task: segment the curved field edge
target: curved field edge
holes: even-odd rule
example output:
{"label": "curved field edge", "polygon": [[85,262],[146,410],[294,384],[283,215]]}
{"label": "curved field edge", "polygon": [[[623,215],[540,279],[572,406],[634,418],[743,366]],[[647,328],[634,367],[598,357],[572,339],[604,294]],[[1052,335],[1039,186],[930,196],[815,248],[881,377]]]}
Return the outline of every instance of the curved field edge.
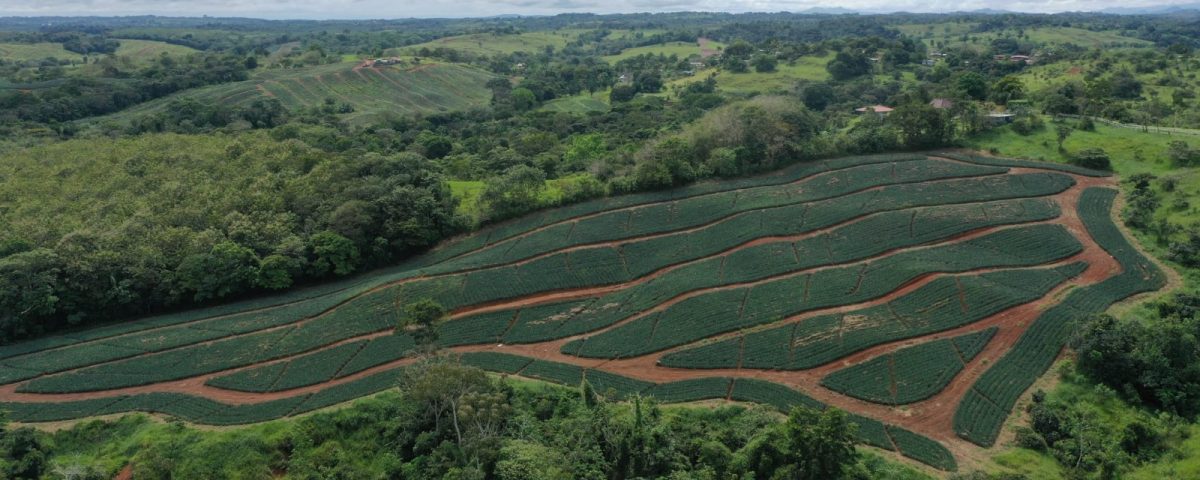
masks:
{"label": "curved field edge", "polygon": [[1013,347],[979,378],[956,408],[952,426],[957,435],[980,446],[989,447],[994,444],[1006,419],[1019,398],[1051,365],[1067,342],[1073,326],[1084,317],[1104,311],[1113,304],[1137,294],[1158,290],[1166,285],[1166,276],[1157,266],[1134,247],[1115,224],[1111,212],[1118,191],[1109,188],[1094,187],[1084,190],[1078,206],[1079,214],[1090,236],[1121,265],[1121,273],[1096,284],[1070,291],[1063,301],[1039,315]]}
{"label": "curved field edge", "polygon": [[[814,175],[863,165],[920,160],[928,158],[924,153],[903,153],[845,157],[796,164],[764,175],[731,180],[709,181],[669,190],[614,196],[535,213],[493,225],[467,235],[447,240],[426,254],[419,255],[396,265],[348,278],[276,294],[105,325],[0,347],[0,359],[138,332],[238,314],[271,309],[333,295],[344,301],[380,285],[423,275],[422,269],[528,232],[573,219],[619,209],[631,208],[748,188],[784,185]],[[970,164],[998,167],[1022,167],[1069,171],[1096,176],[1102,173],[1049,163],[935,152],[931,154]]]}
{"label": "curved field edge", "polygon": [[925,400],[944,390],[972,359],[981,352],[997,331],[999,327],[992,327],[954,337],[945,338],[899,349],[858,364],[835,371],[821,380],[821,385],[831,390],[869,402],[893,405],[903,405]]}
{"label": "curved field edge", "polygon": [[[310,394],[251,404],[229,404],[191,395],[176,393],[150,393],[57,403],[2,403],[0,407],[14,422],[28,423],[67,421],[99,416],[137,412],[164,414],[193,423],[209,425],[242,425],[295,416],[364,397],[396,386],[407,367],[400,367]],[[680,403],[711,399],[722,399],[766,404],[785,412],[795,405],[824,410],[827,406],[798,391],[779,384],[755,379],[716,377],[699,378],[666,383],[652,383],[583,367],[494,352],[459,353],[462,363],[497,373],[514,375],[569,386],[580,386],[585,380],[600,394],[619,399],[640,395],[654,398],[665,403]],[[895,452],[943,471],[955,471],[957,464],[951,452],[938,442],[899,427],[849,413],[851,423],[858,424],[858,439],[868,445]]]}
{"label": "curved field edge", "polygon": [[[879,207],[856,210],[839,207],[836,199],[821,200],[810,204],[812,209],[799,205],[812,218],[796,231],[783,227],[790,222],[751,215],[743,217],[751,222],[738,228],[742,233],[724,236],[709,226],[721,226],[709,218],[689,219],[703,222],[699,228],[709,240],[690,242],[708,245],[702,249],[674,250],[676,254],[664,255],[640,247],[644,255],[622,253],[628,248],[648,243],[638,236],[624,240],[619,252],[608,246],[556,254],[534,263],[503,265],[478,271],[423,276],[377,287],[359,286],[338,295],[315,299],[243,318],[236,316],[162,328],[147,335],[138,331],[116,341],[111,337],[84,345],[40,352],[6,360],[0,382],[10,382],[38,376],[34,369],[46,374],[136,356],[143,353],[156,355],[184,347],[190,343],[218,341],[292,327],[321,331],[320,325],[345,330],[343,338],[374,333],[393,325],[384,318],[392,309],[384,308],[374,312],[380,321],[346,314],[346,309],[361,310],[385,296],[403,294],[408,297],[433,296],[448,308],[457,309],[512,297],[546,294],[565,288],[583,291],[589,288],[623,288],[640,283],[687,264],[703,263],[703,257],[715,253],[727,254],[753,244],[751,237],[768,237],[772,241],[785,241],[790,234],[848,228],[883,217],[865,215],[879,209],[914,208],[913,212],[936,212],[935,208],[916,208],[927,204],[941,202],[949,194],[965,188],[967,192],[1004,192],[1000,196],[994,193],[968,194],[960,200],[982,208],[984,217],[996,216],[995,222],[1010,223],[1005,208],[1035,209],[1031,215],[1046,217],[1052,214],[1040,201],[1021,199],[1028,195],[1046,195],[1055,193],[1073,183],[1068,176],[1050,173],[1025,174],[1006,176],[987,169],[987,176],[953,180],[962,171],[945,169],[946,161],[930,164],[931,174],[923,175],[928,183],[918,181],[905,174],[899,184],[874,186],[877,182],[847,185],[845,173],[821,181],[829,184],[842,183],[840,193],[867,188],[876,190],[849,194]],[[767,191],[770,202],[793,202],[793,198]],[[588,275],[569,265],[578,261],[591,266]],[[925,163],[910,163],[905,170],[920,171]],[[940,208],[953,210],[974,207],[946,205]],[[301,352],[279,352],[266,360]],[[652,242],[671,241],[676,237],[658,237]],[[913,217],[902,213],[904,223],[911,223]],[[781,211],[766,206],[756,212]],[[894,197],[900,204],[892,206],[886,199]],[[1019,200],[991,201],[1002,197],[1013,197]],[[514,283],[510,279],[525,276],[525,281]],[[747,200],[738,205],[764,203]],[[586,252],[608,254],[587,257]],[[815,191],[826,185],[818,181]],[[673,251],[669,247],[650,250]],[[648,268],[641,257],[652,262]],[[616,265],[625,265],[623,274]],[[761,232],[764,224],[773,226]],[[895,173],[896,167],[883,168]],[[627,263],[626,257],[639,261]],[[1037,180],[1027,184],[1027,177]],[[817,210],[830,215],[816,215]]]}
{"label": "curved field edge", "polygon": [[429,252],[409,259],[394,266],[331,282],[272,295],[105,325],[0,347],[0,360],[34,352],[141,331],[248,312],[274,308],[334,294],[354,295],[347,290],[364,291],[380,285],[423,275],[420,269],[539,228],[580,217],[612,210],[636,207],[749,188],[782,185],[822,173],[857,166],[891,162],[920,160],[927,157],[919,154],[884,154],[867,156],[846,157],[798,164],[764,175],[733,180],[703,182],[675,189],[615,196],[534,213],[486,227],[470,234],[446,240]]}

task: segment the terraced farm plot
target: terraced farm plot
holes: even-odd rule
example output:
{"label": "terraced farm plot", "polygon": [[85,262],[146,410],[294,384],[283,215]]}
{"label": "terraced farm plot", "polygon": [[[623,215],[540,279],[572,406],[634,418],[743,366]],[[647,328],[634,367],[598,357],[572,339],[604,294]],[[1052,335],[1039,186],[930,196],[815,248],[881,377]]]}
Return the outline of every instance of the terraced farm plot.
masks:
{"label": "terraced farm plot", "polygon": [[948,153],[851,157],[801,164],[761,177],[699,184],[674,190],[615,197],[533,214],[462,237],[383,272],[280,296],[151,318],[0,347],[0,405],[17,422],[47,422],[134,411],[158,412],[205,424],[244,424],[297,415],[393,387],[404,368],[418,360],[413,339],[394,330],[398,307],[420,298],[434,298],[453,312],[439,327],[439,347],[464,363],[500,373],[577,386],[584,382],[613,399],[643,394],[668,402],[715,400],[758,402],[785,410],[794,405],[848,410],[863,442],[944,470],[954,470],[960,455],[993,441],[1017,398],[1048,367],[1063,346],[1072,321],[1132,295],[1162,287],[1162,273],[1126,240],[1112,221],[1113,181],[1096,172],[1037,163]]}
{"label": "terraced farm plot", "polygon": [[306,68],[267,70],[246,81],[203,87],[142,104],[100,119],[118,121],[164,110],[174,100],[189,98],[205,103],[215,103],[233,106],[245,106],[257,100],[276,98],[289,110],[321,105],[328,99],[354,106],[350,119],[386,112],[413,113],[461,110],[487,104],[492,95],[485,85],[494,75],[466,65],[430,62],[415,66],[387,66],[360,68],[358,63],[347,62]]}

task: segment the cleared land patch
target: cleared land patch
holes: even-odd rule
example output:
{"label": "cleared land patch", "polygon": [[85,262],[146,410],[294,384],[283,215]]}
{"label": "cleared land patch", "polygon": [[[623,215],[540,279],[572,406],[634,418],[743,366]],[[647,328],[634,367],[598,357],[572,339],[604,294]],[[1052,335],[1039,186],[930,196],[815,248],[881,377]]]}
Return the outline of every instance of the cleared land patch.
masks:
{"label": "cleared land patch", "polygon": [[132,411],[159,412],[206,424],[243,424],[296,415],[390,388],[414,358],[414,340],[394,331],[398,307],[419,298],[434,298],[452,311],[440,327],[439,345],[471,366],[573,386],[586,381],[601,393],[620,398],[639,393],[670,402],[718,399],[848,410],[864,442],[948,471],[956,467],[955,453],[990,443],[1022,391],[1047,368],[1062,347],[1071,321],[1133,294],[1161,287],[1161,273],[1123,238],[1112,222],[1113,181],[1096,172],[988,157],[906,154],[843,158],[797,165],[769,175],[605,199],[533,214],[462,237],[387,271],[270,298],[150,318],[0,348],[0,401],[16,422],[46,422]]}
{"label": "cleared land patch", "polygon": [[157,112],[170,107],[173,101],[184,99],[234,106],[245,106],[259,100],[277,99],[288,109],[298,109],[322,105],[328,99],[348,104],[355,109],[350,118],[387,112],[414,113],[460,110],[488,103],[492,95],[485,85],[494,75],[481,70],[461,64],[428,62],[415,66],[386,66],[359,68],[357,63],[346,62],[313,67],[267,70],[246,81],[203,87],[145,103],[99,119],[119,121]]}

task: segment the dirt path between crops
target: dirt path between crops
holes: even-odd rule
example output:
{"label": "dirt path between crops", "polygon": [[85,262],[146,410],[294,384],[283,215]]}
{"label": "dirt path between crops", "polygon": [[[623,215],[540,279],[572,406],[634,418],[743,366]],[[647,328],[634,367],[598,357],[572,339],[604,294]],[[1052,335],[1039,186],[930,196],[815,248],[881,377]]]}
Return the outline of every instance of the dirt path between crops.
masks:
{"label": "dirt path between crops", "polygon": [[[758,325],[645,355],[623,359],[590,359],[560,353],[566,343],[616,329],[631,321],[697,295],[764,282],[769,279],[692,290],[599,330],[552,341],[519,345],[471,345],[446,349],[452,352],[500,352],[580,366],[651,382],[665,382],[716,376],[761,379],[792,387],[819,401],[844,410],[894,424],[942,442],[959,458],[976,457],[981,448],[956,436],[952,426],[955,407],[983,373],[1013,347],[1040,313],[1062,301],[1069,289],[1095,284],[1121,272],[1120,265],[1089,236],[1076,210],[1081,193],[1092,186],[1112,186],[1112,179],[1072,175],[1077,184],[1052,198],[1060,204],[1062,215],[1053,220],[1021,224],[1053,223],[1063,225],[1084,247],[1080,253],[1042,265],[1049,268],[1079,261],[1088,262],[1088,268],[1035,301],[1012,307],[976,322],[932,334],[880,344],[810,369],[791,371],[738,368],[706,370],[671,368],[658,364],[664,355],[716,340],[734,338],[750,332],[795,323],[821,315],[846,312],[885,303],[909,293],[939,277],[969,275],[1021,267],[988,268],[951,274],[927,273],[874,300],[806,312],[766,325]],[[823,388],[819,380],[833,371],[870,360],[908,346],[992,328],[999,329],[984,349],[970,361],[946,388],[925,400],[897,407],[863,401]],[[21,383],[0,386],[0,400],[23,402],[59,402],[144,393],[171,392],[190,394],[232,404],[256,403],[313,393],[413,363],[409,357],[323,383],[280,392],[254,393],[226,390],[204,385],[207,380],[227,374],[289,360],[295,356],[159,384],[95,392],[64,394],[33,394],[16,392]],[[469,307],[455,312],[456,316],[551,302],[580,295],[595,296],[630,285],[544,293],[508,301]],[[1017,225],[982,228],[925,244],[888,250],[877,255],[848,262],[787,273],[781,276],[804,275],[822,269],[867,262],[903,251],[924,249],[964,241]],[[326,349],[367,338],[381,337],[389,332],[379,332],[320,347]],[[754,239],[739,248],[773,241],[768,239]],[[1011,174],[1044,170],[1013,168]],[[718,254],[690,261],[701,261],[723,255]],[[820,234],[808,231],[804,236]]]}
{"label": "dirt path between crops", "polygon": [[[793,242],[820,235],[874,216],[891,212],[991,202],[962,202],[884,210],[854,217],[823,227],[792,235],[759,237],[703,257],[672,263],[629,281],[613,285],[544,291],[514,298],[492,301],[457,309],[452,314],[452,318],[524,306],[530,306],[596,297],[649,282],[674,270],[714,258],[725,257],[746,249],[773,243]],[[412,282],[473,273],[482,270],[520,266],[554,255],[588,249],[611,248],[673,235],[682,235],[705,229],[738,216],[752,214],[762,209],[736,213],[696,226],[680,230],[647,234],[615,240],[576,245],[513,261],[451,271],[444,273],[411,277],[383,283],[340,301],[331,307],[316,314],[285,324],[215,338],[209,341],[226,340],[300,326],[334,313],[343,306],[362,297]],[[320,296],[261,308],[135,331],[57,347],[44,351],[61,350],[174,328],[199,324],[245,314],[273,310],[344,291],[340,289]],[[999,175],[990,175],[907,182],[869,187],[818,201],[825,201],[899,185],[918,183],[932,184]],[[145,353],[145,355],[159,354],[193,346],[184,345]],[[92,367],[136,357],[135,355],[94,363]],[[1027,198],[1049,198],[1048,197],[1018,197],[994,201],[1009,201]],[[792,204],[768,207],[764,209],[801,205],[809,201]],[[5,359],[5,363],[21,360],[22,355]],[[1055,223],[1051,220],[1038,223]]]}
{"label": "dirt path between crops", "polygon": [[[489,236],[487,245],[449,257],[437,263],[445,263],[467,255],[489,250],[503,244],[517,240],[554,227],[569,223],[575,223],[603,215],[625,211],[634,211],[647,208],[710,196],[730,194],[737,196],[748,190],[763,189],[784,188],[813,180],[819,177],[842,171],[861,167],[872,166],[880,164],[865,164],[831,168],[790,181],[774,184],[753,186],[705,193],[667,200],[652,201],[572,216],[536,227],[513,235],[492,241]],[[880,162],[894,164],[902,162],[921,161],[927,160],[931,157],[909,159],[886,162]],[[505,223],[496,224],[496,228],[504,227]],[[854,191],[839,196],[859,193],[859,191]],[[829,161],[821,162],[828,167]],[[1002,175],[1008,172],[997,174]]]}
{"label": "dirt path between crops", "polygon": [[[33,353],[66,349],[94,343],[100,343],[123,337],[143,334],[166,329],[191,325],[229,318],[235,316],[264,312],[290,306],[324,296],[341,292],[358,285],[352,285],[314,296],[273,305],[195,319],[184,322],[138,330],[55,347]],[[683,199],[663,200],[600,211],[568,218],[527,231],[515,236],[507,237],[496,242],[502,243],[562,224],[579,221],[613,212],[639,209],[678,201]],[[435,277],[422,275],[384,283],[370,289],[336,304],[332,307],[313,316],[302,318],[287,325],[294,325],[328,314],[344,304],[357,298],[382,290],[418,280],[425,280]],[[684,198],[689,199],[711,195],[732,193],[739,194],[743,191],[760,188],[774,188],[801,183],[822,175],[863,166],[855,165],[826,170],[785,183],[772,185],[747,187],[697,195]],[[435,276],[445,276],[468,273],[489,268],[497,268],[528,263],[537,258],[531,258],[505,263],[452,271]],[[578,295],[573,295],[563,292],[546,292],[549,301],[562,301],[587,297],[590,293],[582,292]],[[635,241],[639,237],[630,237],[622,239],[583,246],[569,247],[573,250],[590,247],[597,248]],[[480,252],[497,245],[489,242],[488,244],[437,262],[429,266],[445,263],[460,257]],[[739,213],[735,213],[693,228],[699,229],[722,221]],[[595,296],[612,290],[607,287],[597,287],[594,291]],[[877,186],[832,197],[831,199],[854,194],[882,186]],[[862,215],[829,227],[851,223],[867,215]],[[28,354],[23,354],[4,359],[5,364],[9,361],[18,360]],[[659,236],[676,232],[660,232],[641,236]],[[900,162],[919,161],[920,159],[885,162],[894,164]],[[961,177],[957,180],[978,177]],[[302,82],[300,87],[308,89]],[[730,250],[718,253],[732,253]],[[261,84],[257,87],[263,89]],[[473,235],[485,233],[479,232]],[[541,258],[546,255],[536,257]],[[255,333],[259,331],[245,333]]]}

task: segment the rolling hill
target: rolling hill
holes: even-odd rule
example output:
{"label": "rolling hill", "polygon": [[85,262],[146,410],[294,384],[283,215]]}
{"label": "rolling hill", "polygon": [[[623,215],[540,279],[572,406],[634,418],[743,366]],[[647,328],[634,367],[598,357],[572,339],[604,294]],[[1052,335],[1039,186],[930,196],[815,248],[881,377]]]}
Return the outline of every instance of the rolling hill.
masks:
{"label": "rolling hill", "polygon": [[301,414],[388,389],[415,358],[414,338],[395,329],[398,308],[418,299],[433,298],[452,312],[439,327],[439,347],[482,369],[570,385],[586,380],[597,392],[619,398],[640,393],[669,403],[713,399],[759,402],[784,409],[797,403],[820,409],[831,405],[848,411],[862,441],[947,471],[956,469],[956,456],[993,443],[1016,401],[1050,365],[1066,341],[1071,319],[1106,309],[1111,303],[1163,286],[1162,272],[1130,244],[1113,222],[1114,180],[1095,172],[1058,165],[940,152],[843,158],[794,166],[769,175],[605,199],[533,214],[452,241],[392,269],[349,280],[243,302],[137,320],[0,347],[0,405],[17,422],[50,422],[135,411],[163,413],[202,424],[245,424]]}
{"label": "rolling hill", "polygon": [[297,109],[319,105],[329,99],[355,107],[350,119],[388,112],[404,114],[460,110],[489,103],[492,93],[484,86],[493,75],[482,70],[460,64],[428,62],[413,66],[392,66],[362,67],[360,63],[343,62],[334,64],[303,68],[267,70],[246,81],[210,86],[184,92],[137,106],[99,120],[120,121],[167,108],[174,99],[188,98],[207,103],[217,103],[234,106],[246,105],[256,100],[276,98],[288,109]]}
{"label": "rolling hill", "polygon": [[408,46],[393,50],[412,54],[424,48],[434,49],[439,48],[446,48],[481,55],[508,54],[520,51],[531,53],[538,53],[547,47],[560,48],[564,47],[580,31],[548,32],[529,32],[517,34],[496,34],[484,33],[445,37],[428,42]]}

